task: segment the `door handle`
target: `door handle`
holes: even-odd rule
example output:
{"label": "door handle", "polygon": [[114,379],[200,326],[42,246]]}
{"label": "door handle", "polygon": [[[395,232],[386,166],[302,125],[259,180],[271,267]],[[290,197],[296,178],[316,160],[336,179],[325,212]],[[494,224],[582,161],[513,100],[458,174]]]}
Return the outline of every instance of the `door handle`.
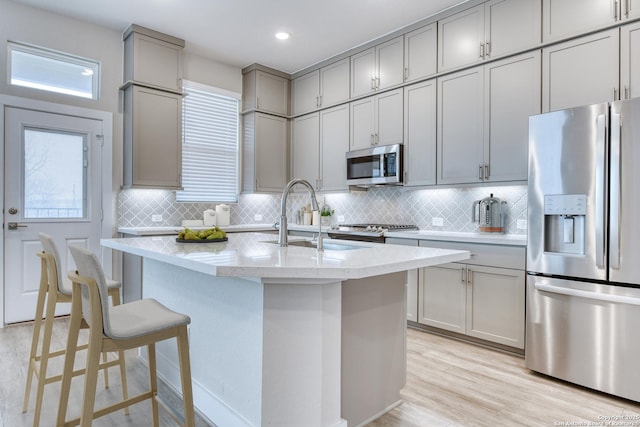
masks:
{"label": "door handle", "polygon": [[605,204],[604,200],[606,196],[604,185],[606,138],[607,127],[606,120],[604,115],[598,115],[596,121],[597,125],[596,146],[596,165],[595,178],[596,180],[595,191],[595,263],[597,268],[604,269],[605,247],[604,228],[606,219],[605,214]]}
{"label": "door handle", "polygon": [[611,114],[610,135],[611,135],[610,146],[610,172],[611,176],[610,180],[610,267],[616,269],[620,269],[620,246],[621,184],[621,169],[620,165],[621,157],[621,119],[620,114]]}
{"label": "door handle", "polygon": [[9,222],[8,225],[8,230],[16,230],[20,227],[29,227],[26,225],[19,224],[16,222]]}

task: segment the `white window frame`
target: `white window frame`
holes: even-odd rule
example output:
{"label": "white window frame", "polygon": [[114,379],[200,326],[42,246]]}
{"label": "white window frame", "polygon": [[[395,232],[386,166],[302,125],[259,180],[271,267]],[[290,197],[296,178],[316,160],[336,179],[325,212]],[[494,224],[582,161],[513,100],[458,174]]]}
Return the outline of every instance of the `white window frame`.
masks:
{"label": "white window frame", "polygon": [[[14,86],[25,87],[73,96],[88,99],[98,100],[100,96],[100,83],[101,65],[99,61],[78,56],[38,46],[8,40],[7,44],[8,84]],[[26,82],[14,80],[13,75],[14,73],[12,61],[12,52],[19,52],[51,60],[83,67],[92,77],[91,97],[85,93],[51,85],[44,83]]]}
{"label": "white window frame", "polygon": [[[183,100],[183,126],[182,179],[183,191],[176,191],[176,202],[211,203],[237,203],[240,185],[240,108],[241,94],[186,80],[182,80],[185,96]],[[191,183],[209,189],[213,188],[212,182],[213,176],[201,174],[208,171],[215,172],[216,164],[221,161],[215,158],[212,152],[202,153],[202,147],[196,148],[192,151],[199,157],[205,159],[206,169],[199,172],[203,180],[198,180],[191,164],[189,165],[191,149],[187,140],[188,126],[187,120],[190,110],[189,102],[190,90],[232,99],[237,102],[236,133],[233,166],[233,183],[230,178],[227,184],[234,186],[220,192],[189,188]]]}

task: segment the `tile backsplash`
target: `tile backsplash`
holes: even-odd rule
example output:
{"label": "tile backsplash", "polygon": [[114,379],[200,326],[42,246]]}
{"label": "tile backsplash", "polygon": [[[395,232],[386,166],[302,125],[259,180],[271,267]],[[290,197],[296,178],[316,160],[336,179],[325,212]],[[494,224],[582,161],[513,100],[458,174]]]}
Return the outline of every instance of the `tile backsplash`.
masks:
{"label": "tile backsplash", "polygon": [[[477,225],[471,222],[472,203],[491,194],[507,202],[508,207],[505,222],[507,234],[526,234],[526,229],[517,229],[517,220],[527,220],[527,185],[506,186],[457,188],[412,189],[401,187],[386,187],[346,193],[334,193],[318,194],[319,204],[328,204],[335,212],[332,220],[337,223],[339,215],[344,217],[344,223],[389,223],[416,224],[420,229],[431,230],[472,232],[477,230]],[[182,219],[202,219],[204,210],[214,208],[215,204],[207,203],[178,203],[175,199],[175,192],[168,190],[122,190],[117,197],[118,227],[147,227],[180,225]],[[281,196],[276,194],[242,194],[238,203],[231,204],[231,224],[275,223],[279,220]],[[310,201],[307,192],[295,192],[288,195],[287,214],[289,223],[295,223],[295,212]],[[442,218],[443,226],[432,226],[433,218]],[[161,222],[152,222],[152,215],[161,215]],[[256,220],[256,216],[261,216],[262,220]]]}

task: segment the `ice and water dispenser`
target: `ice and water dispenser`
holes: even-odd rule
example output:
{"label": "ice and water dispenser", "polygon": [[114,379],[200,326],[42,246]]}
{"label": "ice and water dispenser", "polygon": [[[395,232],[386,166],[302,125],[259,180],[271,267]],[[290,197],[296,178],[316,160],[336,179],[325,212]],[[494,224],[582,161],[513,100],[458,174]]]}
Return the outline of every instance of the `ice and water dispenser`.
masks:
{"label": "ice and water dispenser", "polygon": [[544,251],[552,253],[584,255],[585,251],[585,223],[587,208],[587,196],[583,194],[570,194],[566,195],[544,195]]}

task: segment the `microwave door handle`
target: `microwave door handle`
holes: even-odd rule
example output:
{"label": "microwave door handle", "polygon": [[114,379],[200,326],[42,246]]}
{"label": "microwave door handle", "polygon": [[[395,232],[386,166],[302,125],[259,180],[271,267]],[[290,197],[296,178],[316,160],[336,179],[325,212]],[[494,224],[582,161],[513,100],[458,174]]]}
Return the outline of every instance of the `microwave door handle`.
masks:
{"label": "microwave door handle", "polygon": [[598,115],[596,120],[597,124],[596,145],[595,198],[595,261],[597,268],[604,268],[604,259],[605,255],[604,251],[605,201],[604,203],[605,194],[605,190],[604,186],[605,182],[605,152],[606,124],[605,115]]}
{"label": "microwave door handle", "polygon": [[620,236],[621,192],[621,132],[622,120],[620,114],[611,114],[611,158],[610,211],[610,267],[616,269],[620,269]]}

